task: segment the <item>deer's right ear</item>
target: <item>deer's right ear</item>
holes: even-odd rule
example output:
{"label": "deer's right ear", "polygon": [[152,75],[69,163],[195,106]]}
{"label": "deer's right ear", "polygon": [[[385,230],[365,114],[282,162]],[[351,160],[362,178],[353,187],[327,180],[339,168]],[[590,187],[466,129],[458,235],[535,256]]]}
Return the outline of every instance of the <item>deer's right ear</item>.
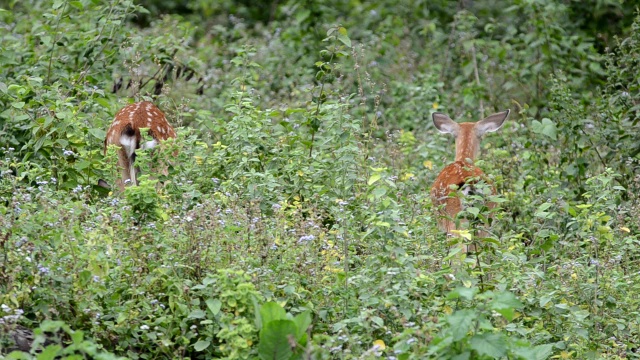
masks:
{"label": "deer's right ear", "polygon": [[105,180],[101,179],[99,179],[97,185],[103,188],[108,189],[109,189],[110,191],[111,187]]}
{"label": "deer's right ear", "polygon": [[433,122],[436,128],[442,133],[446,133],[453,134],[455,137],[457,134],[459,129],[459,125],[451,119],[445,114],[438,112],[434,112],[432,115]]}

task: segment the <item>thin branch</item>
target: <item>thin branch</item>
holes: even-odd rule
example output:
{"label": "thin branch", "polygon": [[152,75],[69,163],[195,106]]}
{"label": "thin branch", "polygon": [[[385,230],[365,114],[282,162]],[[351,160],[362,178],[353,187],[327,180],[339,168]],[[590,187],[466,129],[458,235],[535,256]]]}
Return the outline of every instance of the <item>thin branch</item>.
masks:
{"label": "thin branch", "polygon": [[67,3],[68,2],[65,2],[63,7],[58,18],[58,21],[55,27],[55,37],[52,43],[50,52],[51,52],[48,66],[47,77],[47,82],[49,85],[50,81],[50,80],[52,61],[55,46],[59,38],[59,31],[58,31],[60,23],[66,9]]}
{"label": "thin branch", "polygon": [[[477,63],[477,59],[475,47],[475,43],[474,42],[471,48],[472,56],[474,68],[474,72],[476,83],[476,84],[480,89],[481,85]],[[483,100],[484,99],[480,98],[479,105],[480,118],[484,118],[484,107]]]}

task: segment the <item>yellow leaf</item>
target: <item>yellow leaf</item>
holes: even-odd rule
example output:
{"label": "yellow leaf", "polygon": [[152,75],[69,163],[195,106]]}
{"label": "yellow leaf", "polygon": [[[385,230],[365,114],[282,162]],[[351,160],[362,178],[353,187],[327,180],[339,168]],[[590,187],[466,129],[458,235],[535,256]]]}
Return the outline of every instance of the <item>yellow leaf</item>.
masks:
{"label": "yellow leaf", "polygon": [[401,176],[401,180],[404,181],[408,180],[415,177],[415,175],[411,173],[406,173]]}
{"label": "yellow leaf", "polygon": [[378,347],[381,350],[385,350],[386,348],[386,346],[383,340],[378,339],[373,342],[373,345]]}
{"label": "yellow leaf", "polygon": [[194,160],[195,159],[197,164],[200,165],[204,164],[203,163],[203,158],[200,156],[194,156]]}
{"label": "yellow leaf", "polygon": [[620,230],[628,233],[630,232],[630,229],[627,227],[621,227]]}
{"label": "yellow leaf", "polygon": [[434,109],[437,109],[439,105],[437,102],[435,102],[432,104],[432,108]]}
{"label": "yellow leaf", "polygon": [[452,232],[467,240],[472,240],[472,234],[467,230],[452,230]]}
{"label": "yellow leaf", "polygon": [[433,166],[433,163],[431,161],[427,160],[423,162],[423,165],[430,170],[432,170]]}
{"label": "yellow leaf", "polygon": [[301,170],[298,170],[297,172],[298,176],[303,176],[304,174],[305,173]]}

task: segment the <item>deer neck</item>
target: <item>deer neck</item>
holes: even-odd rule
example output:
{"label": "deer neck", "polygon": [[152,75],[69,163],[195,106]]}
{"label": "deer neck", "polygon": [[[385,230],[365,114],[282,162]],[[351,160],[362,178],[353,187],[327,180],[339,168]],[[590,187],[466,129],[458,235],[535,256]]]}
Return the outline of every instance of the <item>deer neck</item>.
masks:
{"label": "deer neck", "polygon": [[475,130],[473,124],[463,123],[459,125],[461,125],[460,132],[456,139],[456,152],[455,161],[460,161],[467,162],[468,158],[472,164],[473,163],[479,151],[479,140],[476,135]]}

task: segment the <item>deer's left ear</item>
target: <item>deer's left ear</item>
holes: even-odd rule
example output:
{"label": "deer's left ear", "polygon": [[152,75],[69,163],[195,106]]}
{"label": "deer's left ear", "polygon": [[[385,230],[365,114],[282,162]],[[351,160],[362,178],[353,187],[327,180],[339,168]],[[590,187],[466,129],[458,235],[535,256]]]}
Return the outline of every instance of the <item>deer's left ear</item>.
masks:
{"label": "deer's left ear", "polygon": [[488,132],[492,132],[496,131],[501,128],[510,113],[510,109],[505,111],[493,114],[482,120],[476,123],[476,131],[478,136],[481,136]]}

